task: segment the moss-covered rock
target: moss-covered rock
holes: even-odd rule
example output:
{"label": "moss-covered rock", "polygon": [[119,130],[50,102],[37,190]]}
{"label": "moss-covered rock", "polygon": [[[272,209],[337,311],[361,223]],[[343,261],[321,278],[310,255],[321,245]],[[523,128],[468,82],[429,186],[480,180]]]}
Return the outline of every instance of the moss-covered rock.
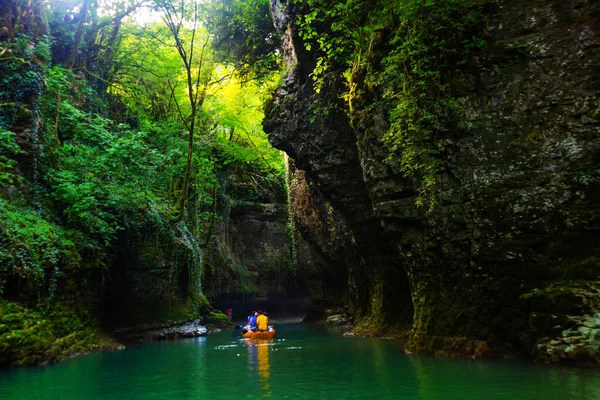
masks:
{"label": "moss-covered rock", "polygon": [[223,313],[217,310],[212,310],[209,314],[204,317],[204,323],[212,325],[219,327],[229,327],[233,326],[233,324],[229,317]]}
{"label": "moss-covered rock", "polygon": [[98,328],[87,325],[69,309],[59,306],[47,311],[29,308],[14,302],[0,301],[0,365],[9,366],[26,366],[49,362],[54,362],[93,351],[123,349],[122,345],[108,336]]}
{"label": "moss-covered rock", "polygon": [[531,352],[537,360],[548,363],[553,362],[596,363],[600,361],[600,282],[584,281],[570,281],[568,282],[556,282],[544,288],[535,289],[521,296],[524,303],[524,308],[529,311],[528,328],[525,339],[530,347]]}

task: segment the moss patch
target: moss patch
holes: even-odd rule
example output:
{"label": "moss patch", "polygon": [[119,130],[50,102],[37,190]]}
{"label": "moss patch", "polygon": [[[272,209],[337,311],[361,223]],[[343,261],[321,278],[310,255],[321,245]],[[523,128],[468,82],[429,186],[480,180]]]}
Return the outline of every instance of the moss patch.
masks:
{"label": "moss patch", "polygon": [[407,325],[385,325],[383,326],[379,325],[371,325],[367,322],[363,321],[356,326],[352,331],[355,335],[365,337],[397,338],[407,338],[410,332],[411,326]]}
{"label": "moss patch", "polygon": [[99,329],[92,327],[86,327],[82,321],[71,311],[59,306],[47,312],[27,308],[17,303],[0,301],[0,365],[11,366],[29,366],[47,362],[56,362],[74,356],[98,350],[114,350],[122,348],[122,345],[102,333]]}
{"label": "moss patch", "polygon": [[214,325],[220,327],[228,327],[233,325],[230,319],[224,314],[216,310],[212,310],[204,319],[204,323]]}
{"label": "moss patch", "polygon": [[600,286],[600,282],[596,281],[575,281],[571,282],[556,282],[544,288],[538,289],[534,289],[520,297],[532,311],[537,311],[567,314],[589,313],[594,311],[596,305],[588,299],[588,294],[597,292]]}

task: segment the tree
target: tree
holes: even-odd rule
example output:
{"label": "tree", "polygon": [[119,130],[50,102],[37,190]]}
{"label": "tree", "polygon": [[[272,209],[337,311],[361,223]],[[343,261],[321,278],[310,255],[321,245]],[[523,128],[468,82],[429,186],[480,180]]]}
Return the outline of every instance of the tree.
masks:
{"label": "tree", "polygon": [[[187,92],[190,111],[186,118],[183,113],[176,96],[174,86],[170,84],[179,114],[188,131],[188,142],[187,159],[182,186],[180,190],[175,211],[170,216],[171,221],[180,222],[185,213],[185,208],[190,181],[193,156],[194,137],[198,113],[202,106],[206,97],[207,88],[212,82],[212,71],[207,60],[207,48],[209,44],[208,33],[199,31],[199,16],[198,3],[194,0],[187,8],[185,1],[175,5],[175,1],[167,0],[158,0],[157,5],[164,12],[163,19],[173,38],[175,47],[184,65],[187,87]],[[191,28],[188,33],[185,24],[191,24]]]}
{"label": "tree", "polygon": [[272,72],[280,70],[280,56],[281,38],[275,29],[271,15],[271,5],[269,0],[216,0],[211,3],[211,11],[209,15],[209,24],[211,32],[214,36],[215,55],[218,61],[235,66],[238,75],[244,78],[269,78]]}

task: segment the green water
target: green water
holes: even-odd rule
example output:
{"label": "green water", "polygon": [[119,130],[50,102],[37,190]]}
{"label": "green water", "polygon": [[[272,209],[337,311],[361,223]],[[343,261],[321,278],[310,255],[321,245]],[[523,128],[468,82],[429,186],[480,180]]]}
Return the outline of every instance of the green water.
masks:
{"label": "green water", "polygon": [[145,344],[119,352],[93,354],[45,367],[0,371],[0,399],[247,399],[261,398],[282,399],[592,399],[600,399],[600,371],[539,366],[525,363],[482,362],[407,356],[400,351],[395,341],[360,338],[345,338],[329,333],[323,327],[298,324],[278,325],[278,339],[256,345],[240,339],[230,331],[203,338]]}

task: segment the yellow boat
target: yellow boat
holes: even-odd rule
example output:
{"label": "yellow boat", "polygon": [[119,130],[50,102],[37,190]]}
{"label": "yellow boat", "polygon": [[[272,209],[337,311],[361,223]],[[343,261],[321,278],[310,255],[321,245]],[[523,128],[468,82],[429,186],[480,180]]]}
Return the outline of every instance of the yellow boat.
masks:
{"label": "yellow boat", "polygon": [[273,329],[269,331],[249,331],[244,334],[243,332],[242,335],[245,338],[257,340],[266,339],[272,339],[276,336],[276,331]]}

